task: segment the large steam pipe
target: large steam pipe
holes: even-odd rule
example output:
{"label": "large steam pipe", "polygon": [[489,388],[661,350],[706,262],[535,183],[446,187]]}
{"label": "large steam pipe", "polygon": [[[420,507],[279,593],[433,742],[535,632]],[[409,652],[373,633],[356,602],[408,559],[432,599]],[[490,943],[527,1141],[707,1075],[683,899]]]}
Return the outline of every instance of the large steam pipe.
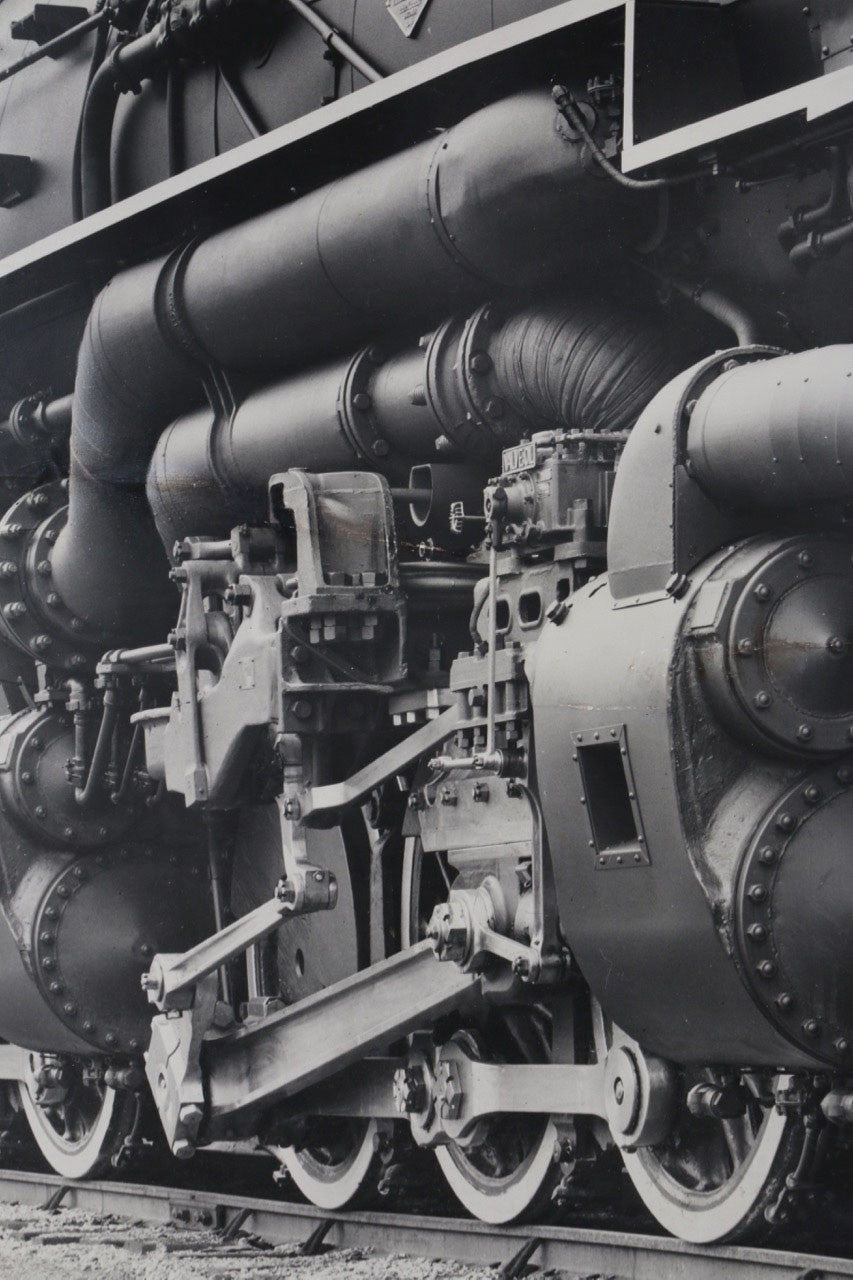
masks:
{"label": "large steam pipe", "polygon": [[642,241],[654,216],[653,207],[634,195],[621,197],[584,165],[582,146],[565,141],[555,129],[555,109],[547,92],[531,91],[491,104],[440,136],[153,263],[131,269],[116,277],[97,298],[82,341],[74,397],[68,522],[53,550],[53,587],[72,612],[116,642],[160,634],[174,610],[164,559],[142,486],[154,446],[165,424],[200,401],[202,381],[211,369],[235,369],[263,375],[300,365],[388,329],[432,323],[464,299],[477,299],[507,286],[508,264],[513,288],[573,273],[589,256]]}
{"label": "large steam pipe", "polygon": [[840,345],[734,366],[715,379],[698,400],[691,414],[687,440],[687,455],[691,473],[707,493],[728,508],[739,509],[790,510],[853,503],[853,345]]}
{"label": "large steam pipe", "polygon": [[503,319],[492,304],[482,307],[465,321],[449,321],[420,343],[385,360],[374,346],[342,361],[286,379],[249,395],[229,417],[201,409],[172,423],[159,439],[149,472],[148,496],[165,547],[199,529],[210,535],[224,534],[238,519],[263,519],[269,475],[297,466],[312,470],[343,470],[370,465],[402,478],[413,462],[436,456],[435,444],[443,436],[456,453],[497,464],[501,445],[540,428],[621,429],[630,426],[651,398],[676,372],[669,344],[653,316],[608,302],[571,299],[530,306]]}

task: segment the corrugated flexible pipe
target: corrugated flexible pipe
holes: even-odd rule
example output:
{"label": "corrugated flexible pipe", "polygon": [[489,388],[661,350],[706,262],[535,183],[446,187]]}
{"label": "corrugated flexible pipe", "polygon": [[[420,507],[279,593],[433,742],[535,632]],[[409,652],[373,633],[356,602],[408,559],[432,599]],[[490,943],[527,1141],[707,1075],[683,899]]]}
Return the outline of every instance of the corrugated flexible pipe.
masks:
{"label": "corrugated flexible pipe", "polygon": [[404,479],[413,463],[437,458],[436,442],[443,437],[458,456],[487,461],[490,467],[499,466],[500,448],[535,429],[619,430],[630,427],[650,399],[676,372],[677,362],[656,313],[626,308],[618,302],[574,298],[536,303],[504,318],[488,303],[464,321],[447,321],[428,340],[385,359],[374,346],[348,359],[267,386],[247,397],[227,419],[202,409],[173,422],[159,439],[148,474],[148,497],[165,547],[190,534],[224,535],[239,519],[263,519],[270,475],[297,466],[320,471],[374,466],[393,478]]}

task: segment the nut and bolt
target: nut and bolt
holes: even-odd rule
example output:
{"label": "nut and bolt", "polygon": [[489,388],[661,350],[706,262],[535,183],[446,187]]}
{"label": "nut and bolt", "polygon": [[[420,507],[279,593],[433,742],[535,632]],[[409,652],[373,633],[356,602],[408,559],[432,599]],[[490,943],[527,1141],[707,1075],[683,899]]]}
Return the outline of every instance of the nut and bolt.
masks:
{"label": "nut and bolt", "polygon": [[489,787],[487,783],[482,781],[476,781],[472,789],[472,798],[475,803],[488,803],[490,796]]}
{"label": "nut and bolt", "polygon": [[761,710],[765,710],[771,705],[772,699],[770,694],[766,690],[761,690],[754,696],[754,703],[757,708]]}
{"label": "nut and bolt", "polygon": [[755,588],[753,594],[755,599],[762,603],[767,602],[771,597],[771,588],[765,583],[759,583]]}
{"label": "nut and bolt", "polygon": [[438,1064],[435,1081],[434,1094],[439,1107],[439,1112],[442,1119],[457,1119],[461,1111],[463,1095],[457,1064],[450,1061],[443,1061]]}
{"label": "nut and bolt", "polygon": [[407,1066],[397,1070],[394,1075],[393,1084],[393,1098],[396,1109],[402,1114],[422,1113],[427,1107],[427,1095],[425,1078],[422,1070],[411,1066]]}

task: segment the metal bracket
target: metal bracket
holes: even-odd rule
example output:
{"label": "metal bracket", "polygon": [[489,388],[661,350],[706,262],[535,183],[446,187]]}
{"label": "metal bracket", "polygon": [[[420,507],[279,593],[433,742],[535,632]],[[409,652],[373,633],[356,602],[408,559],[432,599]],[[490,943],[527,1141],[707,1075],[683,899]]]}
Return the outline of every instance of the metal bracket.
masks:
{"label": "metal bracket", "polygon": [[172,1154],[180,1160],[194,1155],[196,1141],[204,1112],[204,1083],[200,1060],[202,1040],[213,1022],[218,994],[218,980],[215,971],[201,979],[194,989],[192,1007],[179,1012],[163,1013],[153,1019],[150,1045],[146,1055],[146,1072]]}

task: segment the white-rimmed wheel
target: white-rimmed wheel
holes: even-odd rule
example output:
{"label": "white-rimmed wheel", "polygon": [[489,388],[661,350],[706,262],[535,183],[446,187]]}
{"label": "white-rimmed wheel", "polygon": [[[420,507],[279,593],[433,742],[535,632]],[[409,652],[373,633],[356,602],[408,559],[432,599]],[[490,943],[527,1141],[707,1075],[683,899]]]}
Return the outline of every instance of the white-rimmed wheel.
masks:
{"label": "white-rimmed wheel", "polygon": [[[559,1135],[549,1116],[518,1114],[492,1117],[478,1125],[473,1141],[464,1148],[454,1143],[436,1148],[435,1155],[445,1179],[459,1201],[473,1216],[491,1224],[504,1224],[542,1215],[552,1208],[552,1195],[562,1175],[554,1157]],[[469,1055],[493,1062],[550,1062],[550,1020],[547,1012],[533,1005],[496,1009],[486,1026],[457,1032],[453,1039],[459,1040]],[[403,947],[413,946],[423,938],[434,906],[447,897],[454,876],[444,854],[425,852],[418,837],[406,839],[403,858],[401,939]]]}
{"label": "white-rimmed wheel", "polygon": [[299,1146],[271,1148],[303,1196],[319,1208],[331,1211],[362,1204],[374,1194],[377,1186],[380,1161],[376,1122],[329,1117],[310,1119],[306,1135]]}
{"label": "white-rimmed wheel", "polygon": [[[454,1143],[436,1148],[435,1154],[441,1171],[458,1200],[474,1217],[494,1225],[541,1217],[552,1209],[552,1197],[562,1173],[553,1156],[559,1139],[556,1128],[548,1115],[510,1114],[488,1117],[479,1124],[471,1142],[464,1147]],[[548,1062],[550,1058],[550,1021],[546,1013],[534,1006],[518,1006],[495,1011],[487,1027],[477,1032],[461,1031],[454,1036],[470,1056],[493,1062]]]}
{"label": "white-rimmed wheel", "polygon": [[[748,1099],[744,1114],[732,1119],[692,1116],[685,1103],[691,1087],[709,1082],[711,1072],[699,1068],[683,1068],[678,1074],[677,1102],[666,1136],[654,1145],[621,1150],[625,1167],[642,1201],[662,1227],[672,1234],[694,1244],[718,1243],[763,1235],[769,1227],[764,1212],[778,1199],[787,1175],[795,1169],[802,1147],[802,1129],[796,1121],[744,1091]],[[632,1043],[618,1031],[596,1005],[594,1011],[596,1050],[601,1057],[617,1042]]]}
{"label": "white-rimmed wheel", "polygon": [[95,1175],[107,1166],[133,1128],[136,1117],[137,1101],[134,1095],[117,1091],[86,1077],[78,1064],[71,1060],[63,1066],[68,1081],[45,1097],[39,1097],[38,1087],[31,1081],[20,1081],[17,1087],[21,1108],[40,1153],[52,1170],[68,1179],[85,1179]]}

